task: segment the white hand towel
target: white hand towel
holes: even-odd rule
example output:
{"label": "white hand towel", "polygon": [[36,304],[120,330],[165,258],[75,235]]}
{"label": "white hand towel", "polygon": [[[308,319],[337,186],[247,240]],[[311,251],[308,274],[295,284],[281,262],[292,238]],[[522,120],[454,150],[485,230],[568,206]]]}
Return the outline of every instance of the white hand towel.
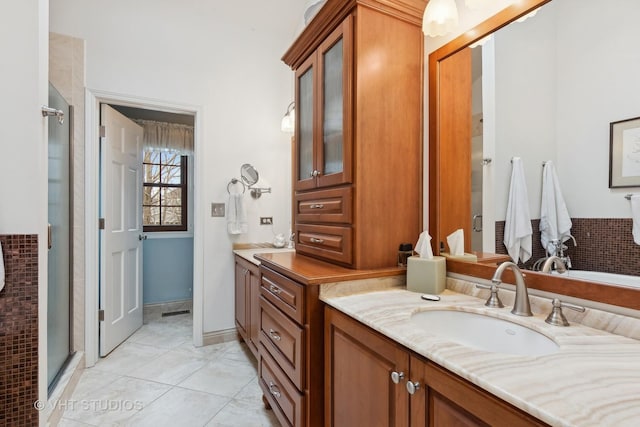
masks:
{"label": "white hand towel", "polygon": [[631,211],[633,222],[633,228],[632,230],[634,241],[636,244],[640,245],[640,195],[632,195],[630,200],[631,206]]}
{"label": "white hand towel", "polygon": [[229,195],[227,214],[227,229],[229,234],[242,234],[248,232],[248,225],[246,213],[244,205],[243,194],[241,193],[235,193]]}
{"label": "white hand towel", "polygon": [[572,224],[560,187],[559,182],[554,165],[552,161],[547,161],[543,169],[542,192],[540,219],[540,223],[541,243],[549,255],[556,255],[556,245],[548,244],[553,240],[557,240],[561,243],[569,239]]}
{"label": "white hand towel", "polygon": [[517,264],[519,258],[523,263],[530,259],[532,252],[532,231],[526,183],[522,161],[519,157],[512,158],[512,172],[505,223],[504,243],[511,258]]}
{"label": "white hand towel", "polygon": [[1,292],[5,285],[5,270],[3,258],[2,244],[0,242],[0,290]]}

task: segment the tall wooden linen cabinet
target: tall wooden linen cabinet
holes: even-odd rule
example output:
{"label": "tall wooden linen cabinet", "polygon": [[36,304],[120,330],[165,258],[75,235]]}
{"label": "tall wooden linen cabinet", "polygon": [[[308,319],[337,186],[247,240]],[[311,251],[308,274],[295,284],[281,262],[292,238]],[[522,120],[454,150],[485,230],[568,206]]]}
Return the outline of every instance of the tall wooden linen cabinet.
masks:
{"label": "tall wooden linen cabinet", "polygon": [[396,266],[398,245],[403,242],[415,242],[421,230],[423,181],[423,40],[421,21],[426,1],[419,0],[328,0],[281,59],[295,71],[296,124],[294,158],[294,225],[297,252],[351,268],[362,269]]}

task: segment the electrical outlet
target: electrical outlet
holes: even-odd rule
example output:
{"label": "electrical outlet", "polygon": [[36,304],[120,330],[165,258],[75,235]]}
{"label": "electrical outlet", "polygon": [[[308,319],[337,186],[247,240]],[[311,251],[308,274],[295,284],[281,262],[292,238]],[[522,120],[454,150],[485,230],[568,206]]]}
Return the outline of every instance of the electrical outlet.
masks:
{"label": "electrical outlet", "polygon": [[273,218],[271,217],[260,217],[260,225],[272,225],[273,223]]}
{"label": "electrical outlet", "polygon": [[223,203],[211,203],[211,216],[214,217],[224,217],[225,215],[225,204]]}

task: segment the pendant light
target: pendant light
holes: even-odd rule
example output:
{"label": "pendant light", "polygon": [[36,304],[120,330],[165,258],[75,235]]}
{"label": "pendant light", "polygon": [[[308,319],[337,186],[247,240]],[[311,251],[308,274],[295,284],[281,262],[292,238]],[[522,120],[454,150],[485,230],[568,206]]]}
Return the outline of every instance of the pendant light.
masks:
{"label": "pendant light", "polygon": [[427,5],[424,12],[422,29],[424,34],[432,37],[441,36],[449,32],[453,31],[458,24],[458,12],[455,0],[430,0]]}

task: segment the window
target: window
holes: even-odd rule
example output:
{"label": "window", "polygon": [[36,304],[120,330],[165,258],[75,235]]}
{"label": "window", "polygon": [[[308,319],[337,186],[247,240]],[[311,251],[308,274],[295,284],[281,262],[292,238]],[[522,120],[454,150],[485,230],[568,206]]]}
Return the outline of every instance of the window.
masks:
{"label": "window", "polygon": [[177,231],[187,231],[187,156],[182,156],[179,151],[153,150],[145,150],[143,160],[143,184],[144,188],[143,197],[143,231],[148,232]]}

